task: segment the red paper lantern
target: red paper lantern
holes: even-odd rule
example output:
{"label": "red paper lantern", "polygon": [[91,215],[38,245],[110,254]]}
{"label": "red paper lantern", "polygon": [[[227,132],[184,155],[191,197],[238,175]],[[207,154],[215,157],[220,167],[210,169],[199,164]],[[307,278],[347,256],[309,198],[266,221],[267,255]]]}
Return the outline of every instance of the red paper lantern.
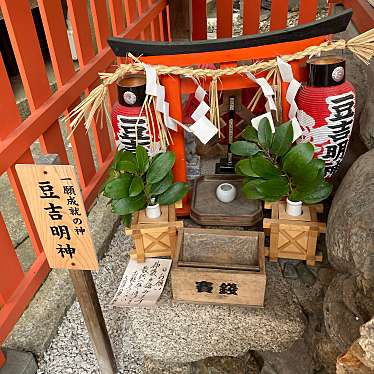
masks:
{"label": "red paper lantern", "polygon": [[145,77],[142,75],[135,75],[123,79],[117,82],[118,96],[118,101],[113,105],[111,115],[111,120],[118,149],[124,149],[131,152],[135,152],[137,144],[143,146],[150,152],[151,143],[159,143],[159,138],[158,131],[154,108],[151,105],[148,115],[146,109],[142,107],[145,97]]}
{"label": "red paper lantern", "polygon": [[319,158],[325,161],[326,165],[325,177],[331,177],[335,173],[342,161],[347,148],[353,127],[356,101],[355,91],[351,83],[345,81],[345,60],[339,57],[323,57],[307,61],[309,72],[309,80],[308,85],[302,88],[298,94],[297,99],[297,104],[299,109],[297,115],[298,120],[303,130],[301,141],[310,142],[315,146],[315,157]]}

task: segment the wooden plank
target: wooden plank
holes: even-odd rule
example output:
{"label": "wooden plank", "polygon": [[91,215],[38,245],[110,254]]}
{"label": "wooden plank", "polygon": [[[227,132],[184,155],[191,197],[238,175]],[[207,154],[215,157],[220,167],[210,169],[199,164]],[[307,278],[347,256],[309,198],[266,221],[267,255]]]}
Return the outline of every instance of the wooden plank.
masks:
{"label": "wooden plank", "polygon": [[[154,40],[157,41],[161,41],[161,32],[162,18],[159,17],[163,14],[161,12],[151,23],[152,35],[154,32]],[[150,5],[153,4],[153,3],[158,0],[148,0],[148,1]]]}
{"label": "wooden plank", "polygon": [[190,16],[192,23],[192,40],[207,40],[207,4],[205,0],[192,0],[192,6],[191,4],[192,13]]}
{"label": "wooden plank", "polygon": [[270,27],[270,31],[279,30],[285,29],[287,27],[288,5],[288,1],[282,0],[272,0],[271,5]]}
{"label": "wooden plank", "polygon": [[[20,211],[23,218],[36,255],[39,256],[43,251],[43,247],[39,236],[29,207],[26,198],[20,181],[17,173],[14,164],[9,167],[7,171],[10,183],[11,183],[17,202]],[[30,150],[27,150],[18,160],[19,163],[30,164],[34,163],[33,157]]]}
{"label": "wooden plank", "polygon": [[[74,158],[81,186],[84,188],[89,184],[96,173],[92,150],[87,132],[83,124],[82,120],[74,131],[70,138],[70,143],[72,147],[73,156]],[[73,109],[80,101],[76,101],[74,104],[69,107],[69,111]],[[66,121],[66,125],[70,134],[71,129],[70,126],[70,121]]]}
{"label": "wooden plank", "polygon": [[135,245],[136,260],[139,262],[144,262],[145,260],[145,253],[143,241],[143,237],[139,230],[135,230],[135,231],[133,234]]}
{"label": "wooden plank", "polygon": [[46,260],[44,253],[40,253],[24,277],[9,301],[9,302],[0,308],[0,344],[4,341],[18,320],[40,286],[47,276],[50,269]]}
{"label": "wooden plank", "polygon": [[232,37],[232,33],[233,11],[233,0],[221,0],[216,2],[217,16],[217,38],[228,38]]}
{"label": "wooden plank", "polygon": [[[64,15],[62,9],[60,0],[39,0],[39,8],[45,32],[57,85],[59,89],[70,79],[74,76],[75,70],[72,59],[68,40],[66,32],[66,25]],[[53,154],[55,153],[59,155],[60,163],[65,164],[69,163],[59,124],[57,120],[55,125],[47,129],[44,134],[44,147],[46,152]]]}
{"label": "wooden plank", "polygon": [[[173,41],[186,40],[190,40],[191,36],[191,30],[190,17],[192,17],[192,35],[193,39],[206,39],[206,32],[205,37],[203,36],[204,30],[204,26],[202,30],[197,30],[201,25],[200,19],[195,17],[204,17],[204,13],[202,14],[196,13],[203,8],[201,4],[204,3],[205,9],[206,7],[205,0],[192,0],[192,16],[190,16],[190,0],[170,0],[169,3],[170,21],[170,25],[171,37]],[[206,15],[206,9],[205,12]],[[206,24],[206,18],[205,21]]]}
{"label": "wooden plank", "polygon": [[269,257],[271,261],[277,261],[278,255],[278,244],[279,228],[279,224],[277,223],[271,223],[270,228],[270,246]]}
{"label": "wooden plank", "polygon": [[21,123],[21,119],[13,92],[11,84],[7,74],[5,66],[3,62],[2,56],[0,53],[0,85],[1,89],[0,104],[0,116],[1,120],[0,133],[0,140],[5,139],[14,129],[16,127]]}
{"label": "wooden plank", "polygon": [[308,233],[308,238],[306,252],[306,261],[307,265],[311,266],[315,266],[316,259],[315,259],[317,243],[318,233],[319,235],[318,228],[312,227],[310,229]]}
{"label": "wooden plank", "polygon": [[299,24],[303,24],[311,22],[315,20],[317,15],[318,7],[318,0],[300,0],[299,3],[299,18],[298,22]]}
{"label": "wooden plank", "polygon": [[99,52],[103,50],[107,45],[107,39],[110,35],[109,20],[109,16],[108,14],[106,0],[90,0],[93,19],[94,28],[96,37],[96,40]]}
{"label": "wooden plank", "polygon": [[17,62],[25,92],[31,111],[33,111],[40,107],[48,98],[51,94],[50,88],[39,43],[28,0],[21,0],[17,1],[11,0],[1,0],[0,4],[5,22],[9,35]]}
{"label": "wooden plank", "polygon": [[75,70],[71,55],[66,29],[66,25],[64,15],[61,6],[61,0],[39,0],[39,7],[48,45],[57,85],[59,88],[75,75]]}
{"label": "wooden plank", "polygon": [[[155,40],[154,37],[154,26],[152,27],[152,31],[151,29],[151,25],[150,25],[145,28],[144,32],[141,33],[141,39],[144,40]],[[141,15],[146,12],[146,11],[151,3],[151,1],[145,0],[142,0],[138,1],[138,9],[139,15]]]}
{"label": "wooden plank", "polygon": [[25,165],[17,164],[16,169],[36,227],[40,237],[50,268],[61,268],[87,270],[98,270],[98,263],[89,228],[88,221],[80,191],[75,175],[73,166],[63,165]]}
{"label": "wooden plank", "polygon": [[258,263],[260,270],[261,273],[266,274],[265,267],[265,251],[264,246],[265,236],[264,232],[259,232],[258,235]]}
{"label": "wooden plank", "polygon": [[121,0],[110,0],[108,1],[111,19],[113,35],[117,36],[121,34],[125,29],[125,15],[123,1]]}
{"label": "wooden plank", "polygon": [[[92,42],[90,24],[88,16],[87,5],[83,2],[79,2],[72,0],[67,0],[69,14],[73,30],[75,45],[77,52],[78,60],[81,68],[92,60],[95,55]],[[74,157],[78,170],[80,181],[83,187],[87,186],[90,181],[96,173],[91,146],[85,130],[80,124],[71,137],[71,142]],[[70,109],[78,103],[78,101],[68,108]],[[89,83],[87,81],[85,89]],[[69,127],[69,122],[65,124]]]}
{"label": "wooden plank", "polygon": [[91,35],[91,30],[88,15],[88,10],[86,2],[83,1],[67,0],[68,7],[68,11],[73,31],[75,45],[79,62],[80,68],[88,63],[95,55],[93,47],[93,43]]}
{"label": "wooden plank", "polygon": [[[105,162],[112,149],[110,138],[108,125],[112,129],[111,125],[108,121],[106,116],[103,111],[102,114],[92,121],[91,127],[92,127],[94,137],[94,141],[96,146],[98,162],[100,168]],[[87,91],[87,94],[95,88],[100,82],[99,78],[93,85],[91,85]]]}
{"label": "wooden plank", "polygon": [[[263,306],[266,280],[266,276],[263,274],[247,272],[226,272],[223,270],[210,271],[206,269],[180,268],[178,267],[171,270],[173,296],[173,300],[203,303],[230,304],[238,305]],[[201,282],[203,281],[211,283],[212,293],[204,292],[198,292],[196,282]],[[225,284],[230,284],[237,287],[236,294],[219,294],[220,288]]]}
{"label": "wooden plank", "polygon": [[355,26],[358,30],[361,33],[365,32],[373,28],[374,28],[374,10],[367,0],[345,0],[341,2],[343,2],[346,9],[353,9],[353,18],[352,20]]}
{"label": "wooden plank", "polygon": [[0,263],[0,307],[6,303],[10,298],[22,280],[24,276],[24,274],[16,253],[10,237],[5,224],[2,214],[0,212],[0,236],[1,240]]}
{"label": "wooden plank", "polygon": [[167,29],[165,27],[165,23],[164,16],[166,19],[165,14],[165,12],[161,12],[158,17],[159,17],[160,36],[160,41],[165,41],[166,39],[167,33]]}
{"label": "wooden plank", "polygon": [[243,35],[257,34],[259,31],[260,22],[261,8],[261,0],[243,0]]}
{"label": "wooden plank", "polygon": [[[57,0],[49,1],[44,0],[41,3],[41,12],[43,21],[45,25],[46,34],[52,58],[52,62],[57,78],[57,83],[60,88],[75,74],[74,67],[71,60],[70,48],[67,39],[65,29],[66,31],[65,21],[60,4]],[[79,168],[80,179],[85,182],[83,185],[87,185],[90,179],[95,174],[95,170],[91,147],[86,134],[80,130],[73,135],[72,141],[74,154],[78,166],[82,162],[77,159],[78,154],[83,155],[86,159],[85,164],[83,169]],[[95,131],[96,138],[99,150],[98,154],[100,163],[110,152],[110,145],[108,148],[109,138],[108,134],[104,131]],[[91,44],[91,51],[85,51],[81,53],[81,63],[93,56],[92,42]],[[101,40],[99,32],[105,33],[101,36],[106,40],[108,35],[103,28],[96,21],[97,35]],[[78,16],[84,15],[84,9],[75,7],[70,11]],[[83,21],[79,32],[83,33],[90,26]],[[67,157],[60,157],[61,163],[68,164]],[[95,14],[96,11],[95,6],[101,5],[98,3],[93,5]],[[48,144],[55,144],[51,140]],[[95,130],[98,127],[94,124]],[[58,133],[53,136],[57,137]],[[85,40],[86,44],[89,41]],[[53,150],[49,149],[50,153]],[[102,153],[101,149],[105,150]],[[79,143],[78,147],[75,145]],[[99,146],[103,143],[102,147]]]}
{"label": "wooden plank", "polygon": [[133,22],[134,22],[138,15],[137,10],[137,6],[136,1],[132,0],[124,0],[125,10],[126,19],[127,25],[129,25]]}
{"label": "wooden plank", "polygon": [[101,373],[110,374],[116,374],[117,370],[114,356],[109,336],[106,327],[99,300],[97,294],[95,284],[92,275],[90,271],[70,270],[69,272],[80,306],[85,322],[88,331],[90,336]]}

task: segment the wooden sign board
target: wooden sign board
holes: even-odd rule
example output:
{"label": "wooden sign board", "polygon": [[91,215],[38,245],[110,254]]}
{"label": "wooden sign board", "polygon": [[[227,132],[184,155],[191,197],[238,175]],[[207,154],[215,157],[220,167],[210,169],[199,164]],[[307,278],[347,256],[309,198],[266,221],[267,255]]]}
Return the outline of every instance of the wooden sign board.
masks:
{"label": "wooden sign board", "polygon": [[59,268],[81,270],[98,270],[98,261],[89,229],[87,217],[79,186],[75,174],[73,166],[65,165],[45,165],[17,164],[16,169],[37,230],[45,252],[50,268]]}

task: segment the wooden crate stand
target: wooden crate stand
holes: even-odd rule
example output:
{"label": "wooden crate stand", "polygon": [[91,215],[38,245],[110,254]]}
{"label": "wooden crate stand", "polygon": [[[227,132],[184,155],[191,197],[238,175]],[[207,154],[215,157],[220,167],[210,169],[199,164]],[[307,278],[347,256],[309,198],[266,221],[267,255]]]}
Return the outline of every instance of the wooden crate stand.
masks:
{"label": "wooden crate stand", "polygon": [[317,240],[320,233],[326,233],[326,224],[318,221],[317,213],[323,213],[323,204],[309,205],[303,205],[303,214],[298,217],[289,216],[286,212],[286,202],[281,201],[274,203],[265,203],[265,209],[271,209],[271,219],[264,218],[263,223],[264,230],[266,235],[270,235],[270,247],[265,247],[265,253],[271,261],[276,261],[281,258],[305,260],[307,265],[314,266],[317,261],[322,261],[322,253],[316,253]]}
{"label": "wooden crate stand", "polygon": [[176,220],[175,204],[167,206],[161,206],[161,216],[157,219],[151,219],[146,216],[144,210],[134,213],[133,218],[133,222],[130,229],[125,229],[126,234],[132,235],[135,243],[135,250],[130,252],[130,257],[137,260],[139,262],[144,262],[146,257],[157,257],[164,256],[174,258],[177,235],[177,228],[183,227],[183,222]]}
{"label": "wooden crate stand", "polygon": [[264,232],[186,228],[179,230],[176,253],[171,272],[173,300],[177,302],[220,304],[242,305],[259,307],[263,307],[265,294],[266,282],[264,247]]}

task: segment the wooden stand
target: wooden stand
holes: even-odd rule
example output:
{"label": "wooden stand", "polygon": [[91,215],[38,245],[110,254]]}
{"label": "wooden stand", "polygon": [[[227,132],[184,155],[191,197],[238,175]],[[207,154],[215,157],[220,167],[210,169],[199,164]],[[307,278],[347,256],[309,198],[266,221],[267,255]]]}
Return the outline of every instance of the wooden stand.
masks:
{"label": "wooden stand", "polygon": [[126,234],[132,235],[135,242],[135,251],[130,252],[130,257],[135,259],[139,262],[144,262],[146,257],[155,257],[166,256],[174,258],[177,234],[177,228],[183,227],[183,222],[176,220],[175,204],[167,206],[161,206],[161,216],[156,219],[151,219],[146,216],[144,210],[134,214],[132,228],[125,230]]}
{"label": "wooden stand", "polygon": [[322,254],[316,254],[316,249],[317,239],[320,233],[326,233],[326,224],[318,222],[317,213],[323,213],[323,204],[309,205],[303,205],[303,215],[296,217],[287,215],[286,210],[286,202],[281,202],[272,203],[265,203],[265,209],[271,209],[271,219],[263,219],[263,225],[265,234],[270,235],[270,248],[265,247],[265,253],[271,261],[276,261],[280,258],[306,260],[307,265],[314,266],[316,261],[322,261]]}

